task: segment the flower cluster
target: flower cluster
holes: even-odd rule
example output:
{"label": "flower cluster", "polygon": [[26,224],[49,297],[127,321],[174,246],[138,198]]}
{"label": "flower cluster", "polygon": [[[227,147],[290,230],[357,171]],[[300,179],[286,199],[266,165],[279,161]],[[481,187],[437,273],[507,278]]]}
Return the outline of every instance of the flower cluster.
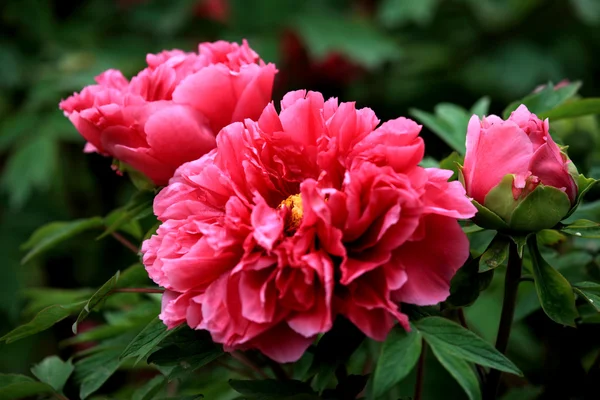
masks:
{"label": "flower cluster", "polygon": [[195,161],[184,163],[154,201],[154,212],[163,223],[142,248],[144,263],[151,278],[164,289],[161,318],[170,328],[186,322],[191,328],[209,330],[214,340],[229,349],[256,348],[279,363],[297,360],[318,335],[329,330],[336,315],[344,315],[368,336],[382,341],[397,319],[408,330],[408,317],[398,309],[401,302],[423,305],[437,304],[449,295],[450,280],[468,257],[469,243],[456,218],[470,218],[476,213],[460,182],[446,182],[453,172],[419,167],[425,148],[419,134],[421,127],[411,120],[400,118],[380,124],[372,110],[331,99],[325,101],[320,93],[297,91],[284,96],[279,114],[271,102],[258,118],[226,126],[216,138],[217,148]]}
{"label": "flower cluster", "polygon": [[146,175],[157,185],[165,185],[172,176],[176,168],[185,162],[197,159],[215,147],[215,137],[219,130],[230,123],[248,118],[257,118],[270,99],[276,70],[274,64],[265,64],[245,41],[242,45],[222,41],[199,44],[199,53],[187,53],[180,50],[165,51],[147,56],[147,67],[129,81],[118,70],[109,70],[96,77],[97,84],[87,87],[60,103],[60,107],[87,142],[86,151],[114,157]]}

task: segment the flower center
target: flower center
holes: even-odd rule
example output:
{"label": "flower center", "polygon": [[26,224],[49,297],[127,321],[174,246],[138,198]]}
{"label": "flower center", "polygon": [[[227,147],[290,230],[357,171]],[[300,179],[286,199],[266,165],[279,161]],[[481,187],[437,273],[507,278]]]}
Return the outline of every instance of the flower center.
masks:
{"label": "flower center", "polygon": [[291,195],[279,204],[279,208],[286,207],[290,211],[287,215],[285,220],[284,227],[286,233],[291,234],[295,233],[295,232],[301,224],[303,215],[302,199],[300,194]]}

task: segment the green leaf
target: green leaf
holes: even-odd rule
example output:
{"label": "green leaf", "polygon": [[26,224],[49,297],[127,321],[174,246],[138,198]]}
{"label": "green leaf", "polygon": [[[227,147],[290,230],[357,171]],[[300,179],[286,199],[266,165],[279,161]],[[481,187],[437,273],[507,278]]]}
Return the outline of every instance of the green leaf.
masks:
{"label": "green leaf", "polygon": [[119,208],[114,210],[107,215],[104,219],[104,224],[108,227],[112,226],[116,224],[122,219],[127,220],[127,222],[121,223],[118,229],[120,231],[128,234],[132,236],[137,239],[141,239],[143,235],[142,229],[138,220],[130,219],[127,218],[127,210],[123,208]]}
{"label": "green leaf", "polygon": [[531,236],[527,242],[531,257],[536,289],[543,309],[548,316],[557,323],[570,326],[576,326],[574,321],[578,314],[575,305],[575,300],[572,288],[567,280],[557,271],[545,261],[539,252],[535,236]]}
{"label": "green leaf", "polygon": [[363,341],[365,337],[364,333],[344,317],[337,317],[332,328],[321,337],[318,341],[310,371],[313,373],[317,372],[317,375],[313,381],[313,387],[320,391],[326,387],[338,366],[347,362],[350,357]]}
{"label": "green leaf", "polygon": [[470,400],[481,400],[481,392],[477,378],[473,369],[468,363],[454,354],[444,351],[443,348],[431,346],[431,348],[433,353],[440,363],[456,380],[465,391]]}
{"label": "green leaf", "polygon": [[37,255],[55,246],[60,243],[85,231],[99,228],[103,226],[103,220],[99,216],[87,219],[82,219],[66,222],[54,222],[46,225],[36,230],[27,242],[22,245],[22,250],[29,250],[22,261],[23,265]]}
{"label": "green leaf", "polygon": [[0,399],[4,400],[21,399],[31,396],[42,394],[49,394],[54,392],[53,388],[48,384],[36,381],[27,376],[14,374],[0,374]]}
{"label": "green leaf", "polygon": [[190,373],[216,359],[224,354],[220,345],[213,343],[210,334],[205,331],[198,331],[192,330],[186,327],[182,327],[181,329],[168,336],[160,343],[161,349],[151,354],[147,360],[148,364],[152,363],[162,367],[172,367],[167,374],[169,379],[181,376]]}
{"label": "green leaf", "polygon": [[31,373],[41,381],[48,384],[58,392],[62,392],[63,388],[74,369],[74,367],[71,360],[64,362],[57,356],[51,356],[46,358],[31,368]]}
{"label": "green leaf", "polygon": [[161,341],[179,329],[179,328],[168,330],[165,324],[157,317],[156,317],[141,331],[125,349],[119,358],[124,359],[132,357],[137,357],[136,363],[138,362],[152,352]]}
{"label": "green leaf", "polygon": [[444,353],[448,353],[475,363],[502,371],[522,376],[522,372],[511,361],[498,351],[491,345],[472,332],[449,320],[441,317],[429,317],[416,322],[415,324],[429,345],[433,348],[441,349]]}
{"label": "green leaf", "polygon": [[579,99],[568,102],[543,113],[538,116],[543,119],[548,118],[553,121],[570,118],[575,118],[587,115],[591,115],[600,114],[600,98],[589,98],[585,99]]}
{"label": "green leaf", "polygon": [[466,234],[470,234],[480,232],[484,230],[485,229],[473,223],[470,223],[470,221],[466,221],[462,227],[463,232]]}
{"label": "green leaf", "polygon": [[377,398],[385,393],[407,376],[416,364],[422,349],[422,337],[418,330],[413,329],[410,333],[399,327],[396,327],[391,331],[383,345],[372,379],[373,398]]}
{"label": "green leaf", "polygon": [[583,219],[579,219],[569,224],[564,226],[560,231],[577,237],[592,238],[596,239],[600,238],[600,224],[595,222]]}
{"label": "green leaf", "polygon": [[229,384],[235,391],[243,395],[245,399],[262,400],[280,400],[292,398],[292,396],[303,394],[308,395],[314,395],[317,400],[316,394],[308,384],[297,380],[290,380],[284,381],[268,379],[266,380],[230,380]]}
{"label": "green leaf", "polygon": [[421,161],[419,164],[421,167],[426,168],[439,168],[439,162],[435,159],[429,156],[425,156]]}
{"label": "green leaf", "polygon": [[[468,121],[468,116],[465,111],[464,118],[464,132],[455,128],[457,121],[452,121],[452,117],[448,116],[444,119],[436,115],[434,115],[418,109],[409,109],[409,113],[413,116],[420,122],[442,139],[449,146],[463,156],[466,150],[465,143],[466,133],[466,129]],[[456,119],[456,114],[452,116]],[[438,110],[436,108],[436,114]]]}
{"label": "green leaf", "polygon": [[510,226],[511,230],[527,232],[535,232],[544,229],[552,228],[566,216],[571,208],[571,204],[567,195],[559,189],[549,186],[539,185],[518,205],[512,214],[510,222]]}
{"label": "green leaf", "polygon": [[42,310],[28,323],[20,326],[9,332],[0,338],[0,341],[4,340],[6,343],[10,343],[32,335],[45,330],[51,327],[58,322],[66,318],[81,307],[85,302],[80,302],[69,305],[53,305]]}
{"label": "green leaf", "polygon": [[112,216],[111,222],[106,229],[97,239],[101,239],[112,233],[141,219],[153,214],[153,208],[154,192],[144,191],[139,191],[134,194],[126,206],[118,211],[120,212],[116,216]]}
{"label": "green leaf", "polygon": [[450,295],[444,303],[445,306],[460,307],[468,306],[476,301],[479,296],[481,291],[486,289],[491,281],[494,272],[493,270],[482,273],[479,272],[479,260],[476,258],[468,260],[464,266],[460,268],[451,280]]}
{"label": "green leaf", "polygon": [[464,157],[460,155],[454,151],[447,157],[440,161],[439,168],[445,169],[453,171],[453,175],[449,179],[449,181],[453,181],[457,179],[458,175],[458,166],[464,162]]}
{"label": "green leaf", "polygon": [[600,284],[593,282],[581,282],[573,285],[574,290],[585,299],[600,313]]}
{"label": "green leaf", "polygon": [[566,236],[557,230],[551,229],[545,229],[538,232],[537,233],[538,242],[543,245],[550,246],[554,246],[566,240]]}
{"label": "green leaf", "polygon": [[531,113],[539,115],[549,111],[562,104],[572,97],[576,95],[581,85],[581,82],[575,82],[555,90],[554,85],[550,83],[543,88],[540,92],[531,94],[520,100],[513,102],[504,110],[503,115],[504,119],[509,118],[511,113],[515,110],[522,104],[526,105]]}
{"label": "green leaf", "polygon": [[387,28],[394,28],[403,26],[410,22],[413,22],[422,26],[427,25],[432,21],[435,12],[440,0],[424,0],[416,1],[394,0],[384,0],[381,4],[378,11],[378,18],[382,25]]}
{"label": "green leaf", "polygon": [[5,165],[3,174],[0,180],[0,184],[5,193],[9,194],[9,200],[11,207],[16,208],[23,206],[35,190],[47,191],[50,187],[50,183],[54,181],[54,177],[58,160],[58,143],[50,137],[38,136],[19,147],[12,152]]}
{"label": "green leaf", "polygon": [[78,361],[75,365],[75,373],[78,380],[81,384],[80,389],[80,395],[81,399],[85,399],[100,388],[117,370],[121,363],[119,356],[121,352],[119,349],[109,349],[97,353]]}
{"label": "green leaf", "polygon": [[139,388],[132,394],[131,400],[149,400],[153,399],[156,394],[165,386],[167,382],[164,376],[159,375],[155,377]]}
{"label": "green leaf", "polygon": [[[293,23],[294,27],[303,40],[312,56],[321,61],[333,52],[344,55],[349,59],[369,69],[377,68],[387,61],[398,59],[401,54],[401,50],[397,43],[383,31],[379,30],[377,26],[366,20],[351,19],[335,12],[321,13],[313,11],[298,14]],[[351,36],[354,40],[347,40]]]}
{"label": "green leaf", "polygon": [[147,286],[152,283],[144,266],[140,263],[135,263],[129,267],[124,270],[120,273],[118,281],[116,285],[117,288],[136,287]]}
{"label": "green leaf", "polygon": [[72,329],[74,334],[77,334],[77,330],[78,324],[86,318],[89,314],[100,302],[104,300],[109,293],[115,286],[119,278],[120,271],[116,271],[118,272],[110,279],[99,289],[94,294],[87,302],[84,307],[81,311],[76,321],[73,325]]}
{"label": "green leaf", "polygon": [[80,302],[90,297],[93,292],[89,289],[62,289],[43,287],[38,288],[29,288],[22,291],[23,295],[27,301],[27,305],[23,312],[24,315],[28,316],[32,316],[44,308],[59,304],[71,304]]}
{"label": "green leaf", "polygon": [[501,235],[497,235],[494,240],[488,248],[483,254],[480,259],[479,264],[479,271],[480,273],[488,271],[494,269],[499,266],[503,264],[508,257],[509,247],[509,239],[505,236]]}
{"label": "green leaf", "polygon": [[491,102],[490,97],[486,96],[485,96],[481,98],[471,107],[470,113],[476,115],[480,118],[481,118],[487,115],[489,111],[489,107]]}

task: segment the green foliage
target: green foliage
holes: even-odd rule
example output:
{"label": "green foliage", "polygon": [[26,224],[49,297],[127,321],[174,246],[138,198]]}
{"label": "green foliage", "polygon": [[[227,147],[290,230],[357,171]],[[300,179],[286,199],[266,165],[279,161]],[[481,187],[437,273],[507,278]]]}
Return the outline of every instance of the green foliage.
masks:
{"label": "green foliage", "polygon": [[421,25],[428,25],[432,20],[439,2],[439,0],[425,0],[417,2],[410,2],[399,0],[384,0],[381,4],[378,10],[378,18],[381,22],[383,26],[390,28],[394,28],[406,25],[411,22]]}
{"label": "green foliage", "polygon": [[485,290],[493,277],[494,271],[490,270],[482,273],[479,270],[480,258],[469,259],[462,268],[456,273],[452,279],[450,287],[450,295],[444,304],[453,307],[460,307],[467,306],[476,301],[479,296],[481,291]]}
{"label": "green foliage", "polygon": [[564,226],[560,231],[577,237],[588,238],[592,238],[596,239],[600,238],[600,224],[595,222],[583,219],[578,219],[569,224]]}
{"label": "green foliage", "polygon": [[120,271],[117,271],[117,273],[95,292],[85,304],[72,328],[73,333],[77,333],[79,323],[86,318],[95,307],[104,300],[111,290],[115,287],[120,275]]}
{"label": "green foliage", "polygon": [[418,330],[414,329],[410,332],[407,332],[403,329],[397,327],[390,333],[385,341],[376,365],[372,379],[372,398],[378,398],[389,390],[409,374],[416,364],[422,349],[422,337]]}
{"label": "green foliage", "polygon": [[[414,395],[416,364],[423,338],[427,341],[424,395],[420,398],[461,398],[480,399],[480,386],[472,362],[518,373],[514,362],[526,373],[522,379],[503,379],[501,400],[528,399],[560,393],[572,397],[584,393],[577,382],[593,381],[597,343],[594,336],[541,324],[542,307],[557,322],[585,324],[600,323],[599,194],[592,179],[578,176],[579,196],[568,220],[536,235],[540,248],[523,255],[527,234],[511,237],[524,257],[525,277],[536,281],[521,283],[507,357],[512,364],[492,350],[502,300],[506,243],[478,225],[462,224],[471,242],[471,259],[453,278],[450,297],[439,306],[400,305],[415,327],[410,333],[396,327],[381,346],[363,336],[352,324],[337,324],[333,331],[321,336],[298,363],[284,367],[298,382],[258,381],[256,371],[226,354],[206,333],[183,327],[167,331],[156,317],[160,310],[160,294],[113,292],[120,287],[154,288],[143,267],[137,257],[114,240],[86,241],[85,237],[120,232],[137,246],[156,231],[158,224],[151,210],[156,191],[136,192],[133,188],[154,189],[126,167],[128,179],[113,174],[107,157],[82,154],[83,139],[57,108],[57,101],[93,82],[93,77],[107,68],[119,68],[130,79],[143,65],[145,53],[177,48],[192,51],[200,40],[247,38],[265,61],[276,61],[279,72],[274,93],[275,105],[286,91],[305,87],[374,109],[383,122],[410,112],[425,128],[422,133],[428,148],[421,165],[454,170],[464,153],[467,122],[472,115],[501,114],[506,103],[505,116],[523,102],[542,118],[550,118],[552,136],[569,147],[569,154],[580,171],[599,179],[600,144],[598,84],[594,79],[599,63],[592,57],[600,42],[593,33],[600,23],[600,9],[594,0],[561,0],[550,5],[540,0],[473,0],[444,2],[439,0],[362,2],[346,0],[230,0],[227,21],[215,21],[201,11],[197,0],[149,1],[144,2],[85,0],[72,7],[57,1],[9,0],[0,5],[0,63],[0,211],[0,247],[4,261],[0,269],[1,371],[32,373],[39,381],[24,375],[0,374],[0,399],[57,398],[63,390],[69,397],[146,400],[166,398],[228,400],[241,398],[303,400],[355,398],[369,376],[368,397],[408,399]],[[557,88],[551,84],[532,93],[537,84],[576,77],[587,84],[578,96],[579,82]],[[473,335],[447,319],[463,307]],[[524,213],[533,221],[548,216],[537,204]],[[57,349],[74,357],[75,365],[54,356],[43,358]],[[248,352],[262,371],[270,375],[266,359]],[[491,215],[492,228],[506,229],[507,224]],[[74,322],[80,332],[74,337],[64,326]],[[298,38],[296,46],[287,43],[290,36]],[[354,72],[348,72],[342,63],[350,63]]]}
{"label": "green foliage", "polygon": [[149,400],[153,399],[156,395],[167,383],[166,379],[162,376],[158,375],[136,390],[133,394],[131,400]]}
{"label": "green foliage", "polygon": [[536,238],[533,235],[528,241],[528,247],[532,260],[532,267],[536,288],[542,307],[547,315],[553,320],[558,323],[569,326],[575,326],[575,319],[578,315],[575,306],[575,301],[573,291],[568,281],[556,270],[545,261],[539,252]]}
{"label": "green foliage", "polygon": [[318,400],[319,398],[309,385],[303,382],[292,380],[285,381],[271,380],[259,380],[255,381],[239,380],[231,380],[229,383],[234,390],[243,395],[245,399],[252,400]]}
{"label": "green foliage", "polygon": [[575,82],[556,89],[552,83],[545,85],[543,89],[536,93],[527,96],[520,100],[513,102],[504,110],[503,115],[505,119],[509,117],[512,112],[517,109],[519,105],[523,104],[526,105],[530,112],[539,115],[550,111],[564,103],[575,96],[581,86],[581,82]]}
{"label": "green foliage", "polygon": [[26,263],[37,255],[53,247],[62,242],[90,229],[97,229],[103,225],[102,219],[98,217],[94,217],[89,219],[83,219],[66,222],[54,222],[44,226],[35,231],[28,241],[22,245],[22,250],[30,250],[23,259],[21,263]]}
{"label": "green foliage", "polygon": [[41,382],[37,382],[26,376],[14,374],[0,374],[0,398],[8,400],[17,399],[21,399],[25,397],[36,395],[53,393],[53,389],[50,385]]}
{"label": "green foliage", "polygon": [[62,361],[58,356],[51,356],[46,358],[36,365],[31,368],[31,371],[40,381],[49,385],[57,392],[62,392],[63,389],[68,379],[74,370],[74,367],[70,359],[66,362]]}
{"label": "green foliage", "polygon": [[447,351],[445,348],[437,346],[431,346],[432,351],[438,360],[444,367],[456,380],[464,390],[468,396],[470,400],[481,400],[481,393],[478,381],[472,366],[466,361]]}
{"label": "green foliage", "polygon": [[55,324],[71,315],[82,306],[85,302],[80,302],[69,305],[53,305],[43,309],[29,322],[16,328],[3,336],[0,340],[10,343],[24,338],[45,330],[49,328]]}
{"label": "green foliage", "polygon": [[80,384],[80,390],[79,394],[81,399],[85,399],[100,388],[117,370],[121,364],[119,357],[121,350],[109,348],[100,351],[75,363],[75,375]]}
{"label": "green foliage", "polygon": [[446,103],[442,103],[435,106],[434,115],[417,109],[411,109],[410,113],[428,128],[435,133],[460,155],[464,156],[465,152],[466,134],[468,122],[472,115],[482,116],[487,114],[490,102],[488,97],[482,97],[469,111],[463,108],[454,104]]}
{"label": "green foliage", "polygon": [[599,313],[600,311],[600,284],[593,282],[581,282],[574,285],[573,286],[574,291],[587,300]]}
{"label": "green foliage", "polygon": [[140,332],[126,348],[123,352],[120,357],[122,359],[133,357],[137,357],[137,362],[144,358],[155,349],[155,347],[171,334],[177,331],[177,329],[168,330],[162,321],[157,316]]}
{"label": "green foliage", "polygon": [[137,191],[132,197],[127,205],[120,209],[115,210],[104,219],[107,226],[105,232],[98,238],[102,238],[118,230],[122,230],[126,232],[131,233],[136,237],[142,236],[138,229],[139,225],[137,221],[147,216],[152,215],[152,205],[155,193],[146,191]]}
{"label": "green foliage", "polygon": [[[331,12],[327,14],[310,12],[305,14],[301,14],[294,18],[294,27],[305,42],[312,56],[319,60],[323,59],[333,51],[338,52],[346,56],[351,60],[367,68],[376,68],[381,66],[384,62],[398,59],[402,53],[400,47],[389,37],[367,21],[352,18],[352,19]],[[353,36],[355,40],[347,41],[349,35]]]}
{"label": "green foliage", "polygon": [[147,360],[148,364],[156,364],[169,379],[185,376],[191,373],[222,356],[223,352],[221,346],[213,343],[209,333],[205,331],[194,331],[187,328],[183,328],[178,330],[171,335],[166,336],[159,344],[159,349],[151,354]]}
{"label": "green foliage", "polygon": [[578,99],[567,102],[548,111],[541,113],[540,118],[549,118],[551,121],[555,121],[563,119],[569,119],[594,114],[600,114],[600,99],[596,98],[587,98],[585,99]]}
{"label": "green foliage", "polygon": [[508,359],[488,343],[472,332],[447,319],[439,317],[431,317],[422,319],[415,323],[416,326],[432,349],[436,349],[452,356],[492,368],[522,376],[522,372]]}
{"label": "green foliage", "polygon": [[481,257],[479,263],[479,272],[486,272],[495,268],[503,264],[508,258],[510,239],[500,234],[495,237],[494,240],[485,252]]}

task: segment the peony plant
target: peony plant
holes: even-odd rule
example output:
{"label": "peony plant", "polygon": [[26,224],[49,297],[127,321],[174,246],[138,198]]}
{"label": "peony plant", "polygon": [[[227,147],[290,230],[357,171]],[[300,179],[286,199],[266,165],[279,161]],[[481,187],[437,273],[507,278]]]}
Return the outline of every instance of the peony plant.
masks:
{"label": "peony plant", "polygon": [[[460,153],[450,157],[463,165],[426,159],[421,124],[401,116],[381,123],[373,110],[307,90],[296,90],[272,100],[276,66],[265,62],[248,45],[219,41],[199,44],[198,53],[172,50],[146,56],[147,67],[129,80],[112,68],[96,77],[96,83],[60,102],[60,108],[87,142],[84,150],[114,158],[114,168],[127,173],[138,189],[129,204],[101,218],[56,223],[40,228],[23,247],[30,250],[25,262],[62,240],[99,227],[134,252],[141,263],[115,275],[87,300],[45,307],[32,321],[0,338],[8,343],[39,332],[79,311],[68,345],[80,345],[76,365],[53,358],[32,370],[39,383],[12,377],[0,379],[0,397],[44,394],[64,399],[63,387],[75,367],[83,400],[96,392],[119,367],[134,368],[141,360],[157,375],[131,398],[152,399],[160,392],[171,396],[179,389],[172,381],[197,381],[197,371],[213,368],[219,377],[249,378],[229,381],[231,388],[248,399],[381,399],[391,396],[412,369],[416,368],[415,398],[421,400],[427,348],[457,381],[471,400],[496,398],[502,372],[523,376],[521,371],[506,355],[525,258],[543,310],[556,323],[575,327],[578,316],[574,291],[593,304],[597,287],[588,282],[572,285],[543,259],[539,246],[567,240],[565,235],[598,238],[599,223],[569,219],[596,180],[585,178],[552,137],[550,121],[533,114],[565,116],[561,101],[544,110],[540,105],[550,104],[551,85],[537,91],[501,118],[487,113],[487,105],[471,117],[465,109],[445,107],[460,124],[443,124],[447,115],[432,116],[414,109],[413,113]],[[495,347],[469,329],[463,310],[487,287],[498,267],[505,266],[503,303]],[[105,314],[106,326],[83,322],[90,313],[112,299],[121,313]],[[492,234],[481,250],[474,234]],[[153,222],[142,232],[140,220]],[[181,393],[199,395],[185,386]]]}

